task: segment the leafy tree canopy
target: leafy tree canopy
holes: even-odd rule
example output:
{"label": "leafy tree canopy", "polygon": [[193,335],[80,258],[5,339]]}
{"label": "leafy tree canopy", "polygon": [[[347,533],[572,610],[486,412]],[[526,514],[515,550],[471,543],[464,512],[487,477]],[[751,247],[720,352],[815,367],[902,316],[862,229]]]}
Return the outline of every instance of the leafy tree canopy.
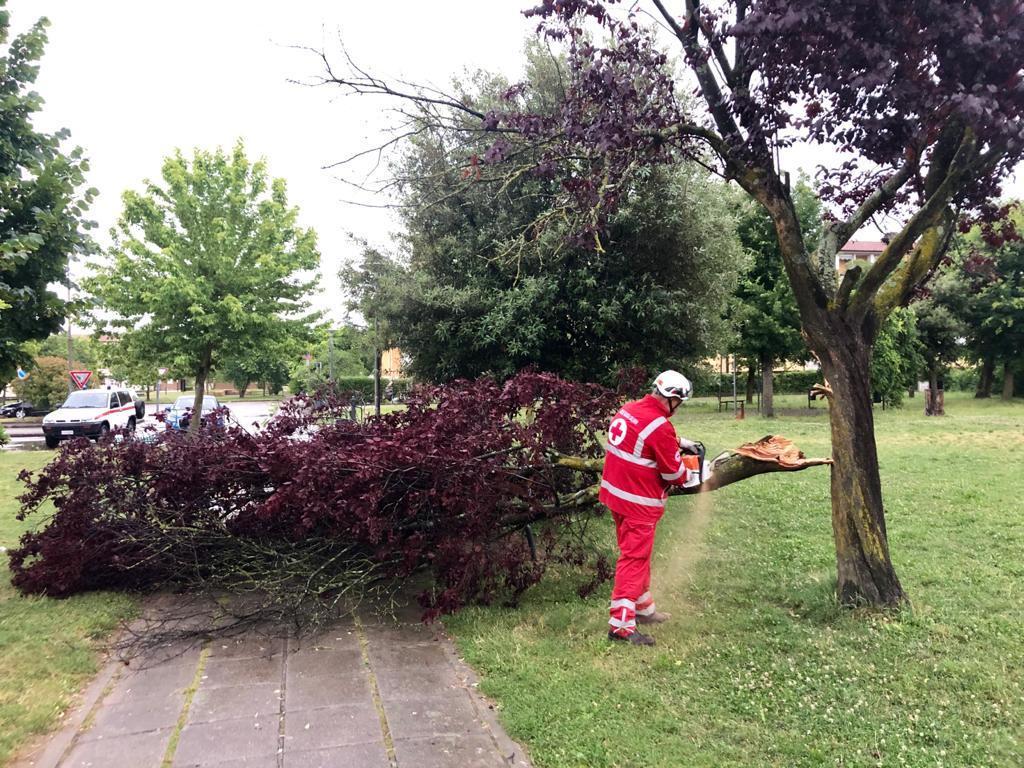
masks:
{"label": "leafy tree canopy", "polygon": [[[46,41],[47,20],[42,19],[13,40],[0,61],[0,96],[4,102],[0,114],[0,381],[9,380],[17,364],[26,364],[32,353],[21,348],[25,341],[41,340],[58,330],[65,313],[65,303],[47,286],[64,281],[69,256],[92,249],[86,230],[92,225],[83,218],[96,190],[81,191],[88,166],[79,147],[63,153],[60,143],[70,135],[65,129],[49,135],[33,128],[33,118],[44,103],[40,95],[32,89]],[[9,43],[10,19],[0,0],[0,46]]]}
{"label": "leafy tree canopy", "polygon": [[967,328],[968,342],[978,357],[986,357],[1015,366],[1024,362],[1024,242],[1019,233],[1024,230],[1024,210],[1018,201],[1002,209],[1006,214],[993,225],[975,228],[963,238],[957,265],[965,291],[959,295]]}
{"label": "leafy tree canopy", "polygon": [[284,180],[268,178],[264,160],[250,163],[240,141],[231,152],[196,150],[190,161],[179,151],[164,161],[161,184],[147,182],[143,192],[128,191],[123,195],[124,211],[115,230],[108,262],[95,264],[86,285],[105,314],[96,320],[120,339],[122,353],[145,362],[148,367],[158,364],[196,379],[196,398],[201,398],[208,374],[234,355],[264,353],[305,330],[311,322],[307,299],[317,280],[312,274],[320,262],[314,232],[297,225],[298,209],[288,206]]}
{"label": "leafy tree canopy", "polygon": [[[437,382],[489,372],[503,378],[531,364],[576,380],[610,381],[619,368],[636,365],[651,369],[692,362],[713,352],[726,337],[722,313],[742,258],[729,193],[696,166],[646,169],[619,190],[620,202],[598,252],[585,243],[567,242],[568,229],[558,203],[562,184],[530,174],[513,179],[495,179],[464,159],[486,151],[490,139],[465,135],[457,113],[440,122],[426,115],[418,124],[420,130],[395,174],[403,180],[401,210],[405,227],[401,258],[388,259],[377,252],[367,252],[362,274],[376,273],[375,302],[359,305],[369,325],[383,315],[391,334],[411,356],[413,376]],[[558,99],[562,63],[535,46],[528,51],[528,75],[536,87],[536,101]],[[498,103],[509,85],[500,79],[480,73],[464,85],[472,100]]]}
{"label": "leafy tree canopy", "polygon": [[[786,277],[784,265],[773,221],[753,199],[745,198],[741,206],[738,222],[738,235],[751,260],[749,268],[740,279],[731,310],[737,339],[734,351],[754,364],[771,364],[778,361],[807,359],[811,356],[800,332],[800,318],[794,295]],[[820,233],[822,211],[820,202],[806,179],[800,178],[793,191],[793,198],[808,250],[814,250]]]}
{"label": "leafy tree canopy", "polygon": [[[67,358],[54,356],[42,356],[34,359],[28,370],[29,377],[14,381],[15,394],[20,399],[28,401],[41,408],[57,408],[68,395],[70,383]],[[76,370],[81,368],[82,363],[73,360],[72,364]],[[95,386],[95,379],[91,379],[89,384]]]}
{"label": "leafy tree canopy", "polygon": [[887,318],[879,332],[872,350],[871,365],[872,393],[886,404],[899,407],[907,390],[916,385],[920,372],[925,369],[921,342],[914,312],[907,308],[897,308]]}

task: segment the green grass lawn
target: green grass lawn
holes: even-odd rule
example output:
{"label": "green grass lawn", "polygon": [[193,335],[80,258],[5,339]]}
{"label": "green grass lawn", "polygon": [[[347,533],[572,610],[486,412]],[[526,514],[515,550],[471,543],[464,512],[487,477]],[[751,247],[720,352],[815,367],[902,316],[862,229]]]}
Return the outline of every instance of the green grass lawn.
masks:
{"label": "green grass lawn", "polygon": [[[76,693],[97,672],[99,660],[98,645],[122,620],[133,613],[133,601],[126,596],[107,593],[96,593],[64,600],[22,597],[9,583],[5,556],[2,561],[6,572],[0,578],[0,764],[5,764],[17,748],[32,737],[53,727]],[[21,491],[16,476],[22,468],[39,469],[52,457],[52,452],[0,452],[0,546],[13,547],[27,525],[14,519],[18,506],[15,498]]]}
{"label": "green grass lawn", "polygon": [[[975,401],[969,395],[949,394],[946,418],[924,418],[920,396],[902,409],[875,412],[892,557],[914,607],[894,615],[836,608],[828,468],[757,477],[702,497],[675,498],[658,530],[654,591],[660,609],[673,612],[673,622],[653,629],[659,644],[653,649],[613,646],[605,640],[607,590],[585,601],[574,596],[575,579],[565,573],[530,591],[520,608],[473,608],[445,621],[466,659],[482,673],[482,689],[496,700],[510,734],[524,743],[538,767],[567,766],[1022,766],[1024,755],[1024,402]],[[705,400],[689,404],[677,419],[679,433],[705,441],[710,455],[769,433],[786,435],[812,457],[829,454],[829,429],[824,409],[817,415],[738,421]],[[806,407],[806,398],[793,396],[776,407]]]}

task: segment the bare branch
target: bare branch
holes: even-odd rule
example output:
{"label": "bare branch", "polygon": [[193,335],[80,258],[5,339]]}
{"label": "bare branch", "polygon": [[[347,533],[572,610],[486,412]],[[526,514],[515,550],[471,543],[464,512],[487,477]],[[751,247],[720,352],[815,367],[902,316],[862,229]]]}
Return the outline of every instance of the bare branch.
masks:
{"label": "bare branch", "polygon": [[833,257],[849,240],[862,225],[887,202],[893,199],[899,191],[916,172],[919,166],[919,158],[915,153],[891,176],[869,195],[854,213],[844,222],[837,222],[826,228],[821,251],[826,256]]}
{"label": "bare branch", "polygon": [[977,144],[973,131],[967,129],[964,133],[956,152],[949,161],[944,177],[921,207],[895,237],[891,239],[886,248],[868,272],[850,303],[849,311],[862,318],[874,305],[876,294],[891,274],[895,271],[915,242],[926,230],[940,225],[953,194],[977,157]]}
{"label": "bare branch", "polygon": [[654,4],[673,31],[690,59],[700,87],[716,125],[724,137],[742,141],[742,135],[738,126],[728,108],[726,101],[718,84],[700,49],[699,42],[700,27],[699,22],[699,2],[695,0],[687,0],[687,23],[685,27],[680,26],[661,0],[653,0]]}

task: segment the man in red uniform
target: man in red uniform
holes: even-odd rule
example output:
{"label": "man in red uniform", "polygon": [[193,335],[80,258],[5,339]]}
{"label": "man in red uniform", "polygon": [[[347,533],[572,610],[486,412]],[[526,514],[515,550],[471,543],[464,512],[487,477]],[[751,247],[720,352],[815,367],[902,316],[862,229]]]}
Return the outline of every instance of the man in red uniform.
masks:
{"label": "man in red uniform", "polygon": [[620,552],[610,606],[609,639],[625,641],[640,645],[654,645],[654,638],[637,631],[636,624],[660,623],[670,618],[668,614],[657,611],[650,590],[651,559],[656,525],[663,515],[669,487],[673,485],[691,486],[701,482],[700,462],[696,456],[684,455],[682,450],[693,452],[696,444],[678,437],[669,419],[682,402],[690,397],[692,387],[684,375],[669,369],[657,376],[652,393],[637,401],[627,403],[616,413],[609,427],[599,501],[610,509],[615,523]]}

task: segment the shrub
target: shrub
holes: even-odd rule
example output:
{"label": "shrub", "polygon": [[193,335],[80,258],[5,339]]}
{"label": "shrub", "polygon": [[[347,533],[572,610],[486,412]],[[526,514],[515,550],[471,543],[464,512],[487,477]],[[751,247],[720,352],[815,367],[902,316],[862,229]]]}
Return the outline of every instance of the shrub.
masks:
{"label": "shrub", "polygon": [[[332,389],[325,368],[307,367],[303,365],[296,368],[289,383],[289,390],[295,394],[304,393],[308,394]],[[373,401],[374,383],[373,377],[361,376],[341,376],[334,379],[333,391],[344,397],[350,397],[354,394],[360,396],[365,403]],[[381,382],[382,394],[390,381],[395,396],[404,400],[414,385],[411,379],[391,379],[383,378]]]}
{"label": "shrub", "polygon": [[789,371],[776,374],[774,381],[774,392],[784,394],[805,394],[814,385],[822,382],[823,377],[821,371]]}
{"label": "shrub", "polygon": [[[13,385],[18,399],[26,400],[41,408],[55,408],[61,404],[68,395],[69,373],[65,357],[43,356],[35,359],[27,378],[16,380]],[[76,369],[80,368],[79,363],[73,363]]]}
{"label": "shrub", "polygon": [[968,391],[973,392],[976,390],[980,374],[977,367],[972,366],[967,368],[952,368],[947,371],[945,376],[944,386],[947,391]]}
{"label": "shrub", "polygon": [[[577,472],[551,468],[550,450],[595,457],[603,455],[597,436],[618,403],[614,393],[594,385],[571,384],[549,374],[525,372],[502,385],[490,380],[463,381],[413,394],[407,409],[359,424],[342,419],[347,403],[336,399],[317,409],[309,398],[294,397],[267,427],[253,435],[236,426],[210,426],[196,434],[161,432],[152,440],[71,441],[36,477],[23,472],[22,520],[52,502],[56,511],[45,527],[26,534],[9,558],[15,584],[22,592],[62,596],[97,588],[206,587],[268,591],[273,605],[317,604],[323,595],[384,577],[399,581],[422,569],[433,575],[433,588],[420,595],[428,616],[453,610],[470,600],[514,599],[555,562],[583,563],[592,556],[564,494],[581,486]],[[522,535],[531,521],[546,521],[536,540]],[[282,601],[281,592],[298,584],[313,586]],[[605,561],[593,559],[599,579],[609,573]]]}

